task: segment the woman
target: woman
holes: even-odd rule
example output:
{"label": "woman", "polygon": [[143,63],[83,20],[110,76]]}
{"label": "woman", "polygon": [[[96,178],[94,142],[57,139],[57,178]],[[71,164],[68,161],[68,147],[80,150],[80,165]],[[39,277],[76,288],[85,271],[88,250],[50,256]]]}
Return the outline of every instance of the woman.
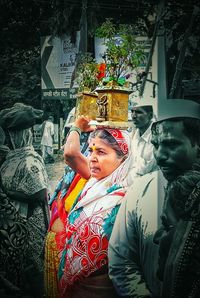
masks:
{"label": "woman", "polygon": [[78,297],[78,295],[85,297],[117,297],[111,282],[108,277],[108,260],[107,255],[108,243],[117,212],[128,187],[132,181],[128,174],[131,163],[130,150],[130,141],[128,133],[115,129],[97,129],[92,132],[89,139],[89,156],[85,157],[80,151],[79,140],[81,131],[90,131],[89,118],[81,116],[75,123],[75,127],[72,127],[65,146],[64,153],[66,162],[70,167],[81,175],[82,179],[88,180],[82,190],[74,198],[73,204],[69,211],[64,228],[66,233],[65,245],[62,254],[58,272],[60,292],[62,297]]}
{"label": "woman", "polygon": [[[13,108],[4,110],[2,111],[4,120],[4,130],[6,133],[6,142],[10,149],[1,167],[1,179],[3,192],[9,197],[10,202],[14,207],[20,217],[24,219],[29,234],[26,240],[28,247],[26,255],[23,261],[24,265],[23,278],[25,278],[23,286],[32,297],[40,297],[44,294],[42,292],[43,284],[43,272],[44,250],[44,239],[47,231],[48,223],[47,192],[47,176],[43,160],[39,154],[34,149],[32,145],[32,136],[31,127],[34,119],[38,117],[38,113],[35,114],[33,108],[19,104]],[[23,123],[23,115],[24,116],[24,122],[25,129],[22,129]],[[27,107],[30,114],[27,120]],[[12,118],[12,123],[8,120]],[[8,250],[10,249],[8,244]]]}
{"label": "woman", "polygon": [[[10,198],[3,192],[1,178],[0,180],[0,269],[0,290],[3,296],[12,295],[12,297],[18,296],[23,297],[24,295],[23,291],[19,290],[22,288],[23,282],[24,263],[23,261],[26,255],[28,246],[27,242],[28,232],[25,219],[19,215],[13,204],[10,202]],[[0,166],[2,165],[10,149],[4,144],[5,138],[5,134],[2,128],[0,126]]]}
{"label": "woman", "polygon": [[[0,291],[3,297],[17,297],[24,297],[23,284],[24,280],[23,275],[25,271],[25,266],[24,261],[28,248],[27,238],[29,234],[26,224],[26,220],[21,216],[19,214],[15,207],[11,202],[9,197],[3,192],[2,187],[1,180],[0,183],[0,269]],[[8,147],[4,145],[0,145],[0,165],[1,165],[9,151]]]}

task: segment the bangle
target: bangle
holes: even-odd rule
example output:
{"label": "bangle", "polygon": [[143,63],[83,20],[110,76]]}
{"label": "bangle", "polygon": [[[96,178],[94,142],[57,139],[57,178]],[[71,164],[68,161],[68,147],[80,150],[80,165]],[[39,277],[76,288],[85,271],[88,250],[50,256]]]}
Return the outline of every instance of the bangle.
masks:
{"label": "bangle", "polygon": [[80,137],[81,135],[81,129],[79,127],[73,126],[72,126],[69,131],[69,133],[73,131],[76,131],[79,135]]}

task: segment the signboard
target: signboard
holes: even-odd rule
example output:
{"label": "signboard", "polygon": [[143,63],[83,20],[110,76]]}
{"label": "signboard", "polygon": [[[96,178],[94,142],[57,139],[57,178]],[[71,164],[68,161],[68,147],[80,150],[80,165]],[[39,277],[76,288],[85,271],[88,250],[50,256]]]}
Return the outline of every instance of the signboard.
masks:
{"label": "signboard", "polygon": [[78,89],[74,87],[75,88],[69,88],[51,89],[42,89],[42,98],[45,99],[76,99],[76,96]]}
{"label": "signboard", "polygon": [[56,37],[48,36],[41,38],[41,70],[42,76],[41,80],[42,92],[42,99],[63,99],[74,98],[77,91],[77,86],[74,79],[74,75],[79,45],[80,35],[79,31],[77,33],[76,42],[73,44],[71,41],[69,36],[65,35],[61,38]]}

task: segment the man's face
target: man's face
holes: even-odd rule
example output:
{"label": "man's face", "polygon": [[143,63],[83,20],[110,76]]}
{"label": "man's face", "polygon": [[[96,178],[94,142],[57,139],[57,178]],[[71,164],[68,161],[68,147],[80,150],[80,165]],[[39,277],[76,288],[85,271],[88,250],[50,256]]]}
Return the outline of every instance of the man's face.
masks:
{"label": "man's face", "polygon": [[154,155],[158,165],[160,168],[164,176],[168,181],[172,181],[176,177],[181,174],[183,174],[187,170],[191,169],[193,162],[197,161],[198,155],[198,148],[197,144],[192,145],[191,140],[185,135],[184,130],[183,122],[181,121],[176,122],[168,120],[157,124],[156,129],[156,133],[152,135],[152,143],[154,147]]}
{"label": "man's face", "polygon": [[132,111],[132,120],[136,128],[140,129],[144,127],[149,125],[152,117],[152,115],[151,113],[147,113],[142,107],[138,107],[136,108],[132,108],[131,113]]}

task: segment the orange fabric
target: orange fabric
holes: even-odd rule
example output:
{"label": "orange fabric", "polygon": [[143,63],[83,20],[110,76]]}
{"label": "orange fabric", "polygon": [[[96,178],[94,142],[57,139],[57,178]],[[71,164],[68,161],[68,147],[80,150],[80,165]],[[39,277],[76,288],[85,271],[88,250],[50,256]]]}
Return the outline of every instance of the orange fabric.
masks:
{"label": "orange fabric", "polygon": [[76,174],[66,194],[64,197],[65,198],[60,198],[61,192],[59,192],[57,200],[57,204],[58,212],[60,218],[63,222],[64,223],[65,223],[67,215],[66,211],[65,210],[64,204],[66,199],[67,199],[68,196],[74,188],[79,180],[81,179],[81,176],[78,174]]}
{"label": "orange fabric", "polygon": [[[83,178],[78,174],[76,174],[65,196],[61,199],[60,197],[60,193],[59,193],[57,201],[58,215],[64,226],[65,226],[66,220],[69,212],[74,203],[75,200],[83,188],[87,180]],[[62,231],[58,232],[57,232],[55,237],[57,246],[60,251],[64,248],[66,238],[66,234],[65,227]]]}

